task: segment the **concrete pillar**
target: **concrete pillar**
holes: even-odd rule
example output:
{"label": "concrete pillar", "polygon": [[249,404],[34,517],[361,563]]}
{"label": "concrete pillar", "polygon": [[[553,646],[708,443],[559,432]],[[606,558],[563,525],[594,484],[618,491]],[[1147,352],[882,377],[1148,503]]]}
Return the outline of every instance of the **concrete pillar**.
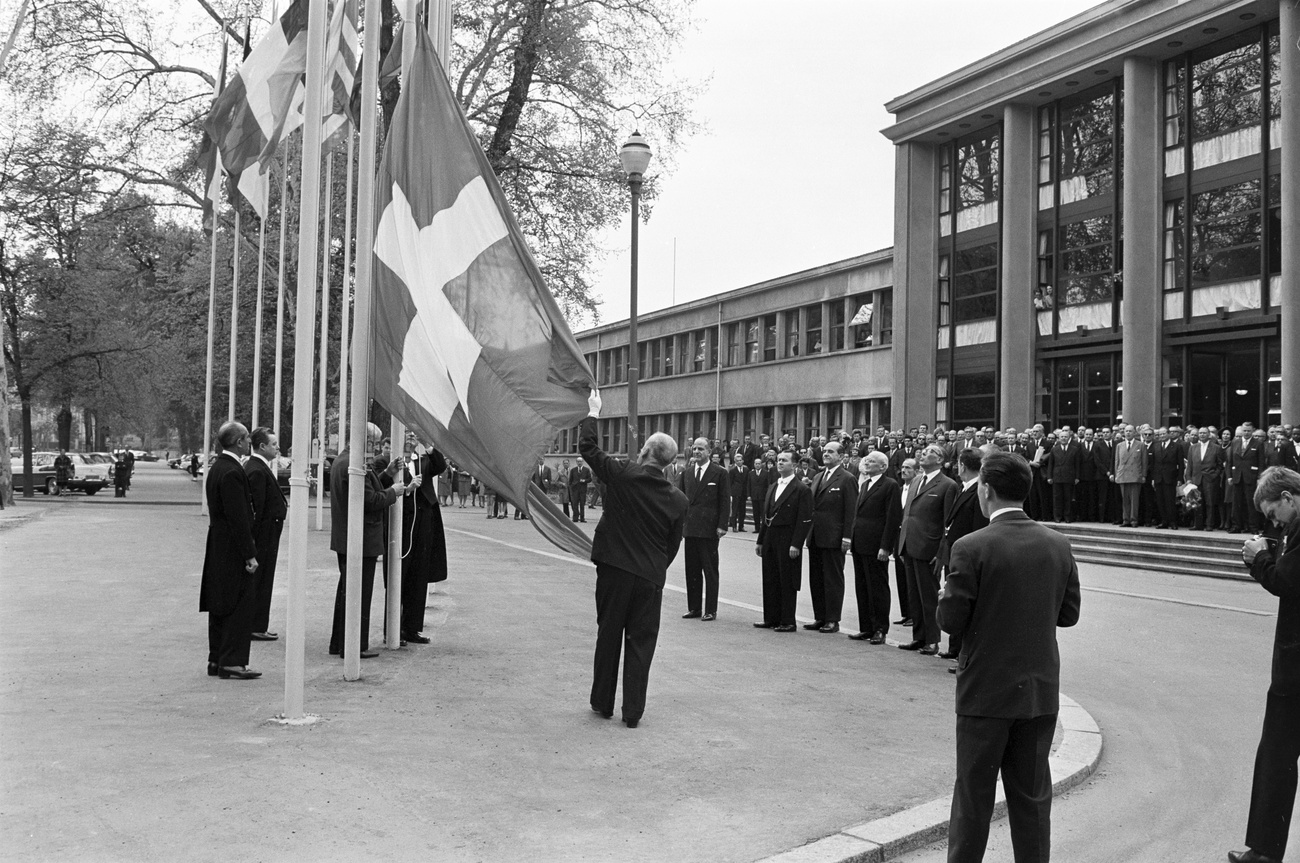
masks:
{"label": "concrete pillar", "polygon": [[1122,320],[1123,418],[1128,423],[1161,423],[1162,342],[1163,300],[1161,277],[1163,142],[1160,63],[1152,59],[1131,57],[1124,60],[1123,229],[1123,292]]}
{"label": "concrete pillar", "polygon": [[999,426],[1024,427],[1032,419],[1035,390],[1034,367],[1036,332],[1033,293],[1037,278],[1036,218],[1037,214],[1037,174],[1035,109],[1020,105],[1007,105],[1004,110],[1002,153],[1002,224],[1000,322]]}
{"label": "concrete pillar", "polygon": [[933,425],[936,363],[937,292],[936,271],[938,230],[937,217],[938,176],[935,146],[921,143],[904,143],[896,147],[895,208],[895,241],[893,267],[894,339],[892,350],[894,373],[892,416],[895,427],[906,428],[925,423]]}
{"label": "concrete pillar", "polygon": [[1300,33],[1300,5],[1282,2],[1279,6],[1281,57],[1281,92],[1275,96],[1282,99],[1281,130],[1281,267],[1279,296],[1274,299],[1280,306],[1281,366],[1282,370],[1281,417],[1283,422],[1295,423],[1300,414],[1300,374],[1292,373],[1300,367],[1300,240],[1300,49],[1296,46]]}

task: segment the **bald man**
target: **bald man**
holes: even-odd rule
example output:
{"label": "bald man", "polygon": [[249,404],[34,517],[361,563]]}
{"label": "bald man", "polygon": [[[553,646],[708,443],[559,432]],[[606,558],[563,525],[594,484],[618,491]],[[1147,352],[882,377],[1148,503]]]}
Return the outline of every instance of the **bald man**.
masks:
{"label": "bald man", "polygon": [[707,439],[700,437],[693,441],[691,449],[691,464],[677,475],[676,485],[687,497],[689,504],[684,528],[685,548],[685,577],[687,590],[688,610],[683,619],[716,620],[719,588],[719,543],[727,528],[730,500],[730,485],[728,473],[718,464],[711,461],[711,448]]}

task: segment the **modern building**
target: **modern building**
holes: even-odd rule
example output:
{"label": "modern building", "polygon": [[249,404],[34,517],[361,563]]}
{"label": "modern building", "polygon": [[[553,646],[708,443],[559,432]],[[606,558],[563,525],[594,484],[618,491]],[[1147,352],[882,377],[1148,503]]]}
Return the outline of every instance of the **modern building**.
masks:
{"label": "modern building", "polygon": [[[1222,425],[1300,420],[1300,10],[1275,0],[1111,0],[887,103],[896,121],[882,133],[896,146],[895,247],[641,317],[641,427],[737,439],[749,432],[809,434],[882,425],[1094,425],[1115,419]],[[605,395],[607,442],[618,449],[627,367],[627,323],[621,322],[579,334]],[[851,324],[870,302],[870,334]]]}

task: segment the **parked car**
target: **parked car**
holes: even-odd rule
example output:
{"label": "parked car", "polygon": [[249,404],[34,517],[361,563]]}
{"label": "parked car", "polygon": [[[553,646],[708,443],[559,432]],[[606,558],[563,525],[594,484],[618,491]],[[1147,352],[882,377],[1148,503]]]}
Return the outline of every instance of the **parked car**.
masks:
{"label": "parked car", "polygon": [[[88,454],[78,453],[69,453],[73,468],[73,476],[64,486],[65,490],[81,491],[88,495],[93,495],[110,483],[108,466],[93,460]],[[33,471],[36,480],[43,492],[48,495],[58,493],[59,485],[56,479],[54,461],[58,453],[48,452],[33,453]]]}
{"label": "parked car", "polygon": [[159,461],[160,457],[148,451],[138,450],[131,450],[134,456],[137,461],[154,462]]}
{"label": "parked car", "polygon": [[105,452],[93,452],[85,454],[90,458],[97,463],[107,465],[107,473],[110,485],[114,478],[116,462],[114,457],[111,453]]}

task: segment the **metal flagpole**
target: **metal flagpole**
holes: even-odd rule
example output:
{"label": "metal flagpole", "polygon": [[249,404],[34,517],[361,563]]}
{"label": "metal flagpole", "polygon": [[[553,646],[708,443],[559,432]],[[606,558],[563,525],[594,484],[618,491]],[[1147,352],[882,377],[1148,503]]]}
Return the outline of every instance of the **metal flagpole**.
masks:
{"label": "metal flagpole", "polygon": [[[389,510],[389,533],[385,560],[387,577],[385,589],[385,647],[396,650],[400,645],[400,611],[402,576],[402,540],[404,497],[399,495]],[[409,72],[415,45],[416,29],[418,25],[418,0],[406,0],[403,7],[402,86],[404,96],[409,80]],[[394,413],[391,418],[390,434],[393,457],[404,456],[405,426]]]}
{"label": "metal flagpole", "polygon": [[[313,368],[313,341],[309,334],[315,317],[316,255],[319,205],[324,79],[326,20],[326,0],[310,0],[308,7],[308,40],[304,116],[310,119],[304,124],[300,190],[301,197],[297,286],[292,450],[294,455],[289,514],[289,592],[286,624],[285,719],[294,720],[303,717],[305,650],[305,591],[306,587],[311,418],[311,379]],[[354,642],[350,657],[359,660]]]}
{"label": "metal flagpole", "polygon": [[[237,358],[237,339],[239,284],[240,268],[241,208],[236,204],[234,211],[233,275],[231,301],[230,340],[228,399],[228,420],[234,421],[235,417]],[[228,180],[233,184],[236,180],[232,177]]]}
{"label": "metal flagpole", "polygon": [[355,148],[355,131],[349,123],[347,134],[348,144],[346,178],[343,280],[341,290],[340,378],[338,401],[338,439],[340,447],[344,446],[347,439],[347,416],[349,408],[348,387],[349,357],[349,333],[353,224],[352,216]]}
{"label": "metal flagpole", "polygon": [[[200,463],[206,480],[206,462],[211,449],[215,351],[215,326],[216,304],[215,289],[217,266],[219,231],[219,200],[213,200],[213,209],[211,245],[206,369],[204,429],[201,448]],[[198,484],[202,516],[208,514],[208,507],[205,493],[205,481]],[[221,169],[218,156],[218,163],[214,169],[218,173]]]}
{"label": "metal flagpole", "polygon": [[286,231],[290,203],[288,193],[288,179],[291,162],[291,143],[286,141],[284,155],[282,159],[282,178],[280,202],[280,237],[278,255],[275,360],[275,378],[273,392],[273,431],[278,437],[280,433],[283,369],[283,344],[285,284]]}
{"label": "metal flagpole", "polygon": [[[265,261],[266,215],[260,217],[258,253],[258,282],[255,321],[253,364],[253,385],[251,423],[250,430],[260,426],[261,349],[263,324]],[[269,214],[270,183],[264,185],[263,214]]]}
{"label": "metal flagpole", "polygon": [[[348,681],[360,679],[360,608],[364,518],[363,510],[367,413],[369,401],[371,291],[373,253],[379,59],[380,3],[366,3],[363,32],[361,127],[357,227],[357,274],[355,288],[355,316],[352,355],[353,385],[351,394],[347,513],[345,647],[344,676]],[[341,506],[345,502],[335,501],[331,506]]]}
{"label": "metal flagpole", "polygon": [[325,188],[323,240],[321,244],[322,296],[320,327],[318,402],[318,437],[320,445],[316,458],[318,485],[315,512],[315,531],[323,530],[324,473],[325,455],[327,447],[327,421],[326,423],[329,343],[330,295],[330,277],[329,258],[331,239],[333,152],[331,147],[325,158]]}

